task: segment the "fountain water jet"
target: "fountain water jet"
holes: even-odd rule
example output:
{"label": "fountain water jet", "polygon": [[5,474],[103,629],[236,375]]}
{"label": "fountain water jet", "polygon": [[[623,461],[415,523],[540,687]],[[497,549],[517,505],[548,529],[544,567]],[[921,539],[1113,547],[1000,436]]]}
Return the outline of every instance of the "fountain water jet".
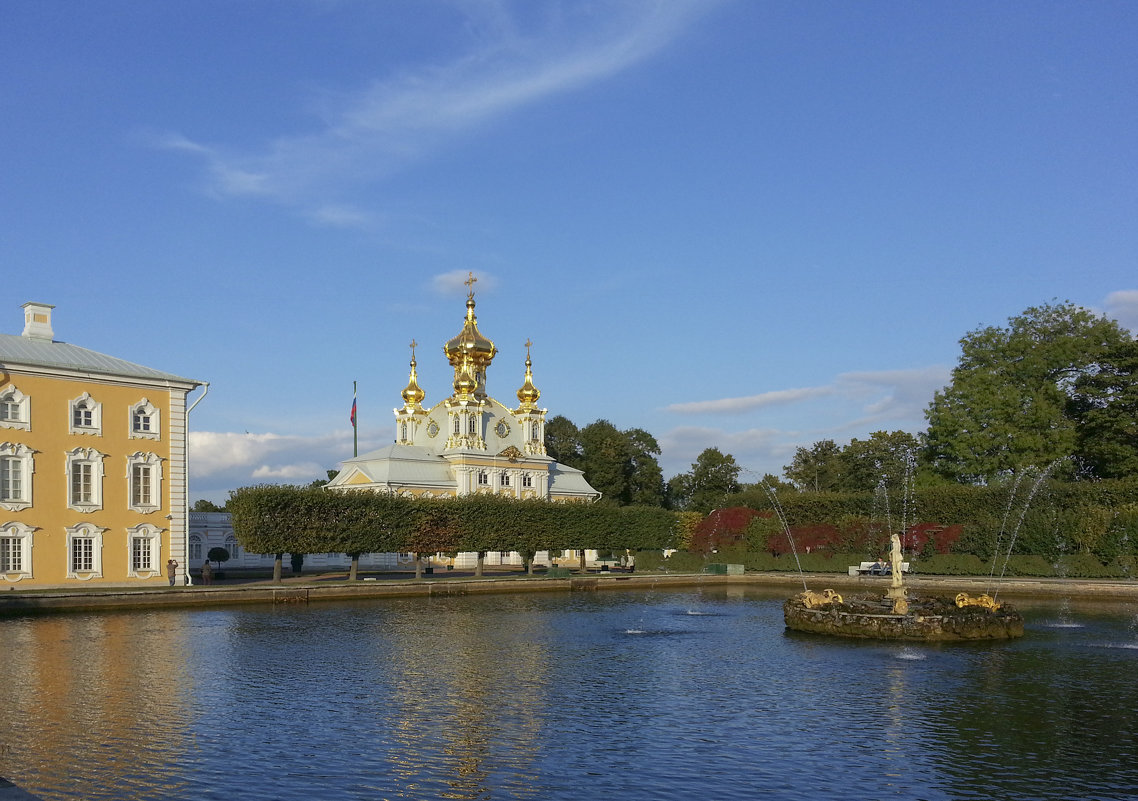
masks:
{"label": "fountain water jet", "polygon": [[[954,602],[932,597],[907,597],[902,572],[903,551],[900,533],[893,529],[888,504],[888,495],[884,478],[878,487],[884,491],[887,525],[890,531],[892,582],[884,598],[846,599],[829,589],[817,594],[807,590],[784,603],[784,619],[787,629],[845,637],[918,641],[1005,639],[1022,636],[1024,623],[1021,613],[985,594],[973,599],[965,593],[958,594]],[[903,495],[902,530],[906,530],[910,504],[913,459],[910,451],[906,461],[905,490]],[[793,540],[784,516],[780,514],[793,548]]]}

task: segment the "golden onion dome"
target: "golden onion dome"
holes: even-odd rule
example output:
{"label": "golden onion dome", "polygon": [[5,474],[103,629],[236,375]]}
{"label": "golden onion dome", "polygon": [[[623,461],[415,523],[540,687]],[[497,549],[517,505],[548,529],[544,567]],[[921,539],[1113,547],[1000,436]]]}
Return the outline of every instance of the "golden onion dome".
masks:
{"label": "golden onion dome", "polygon": [[478,382],[473,371],[469,360],[466,360],[456,371],[454,385],[453,384],[456,397],[468,397],[474,394],[478,387]]}
{"label": "golden onion dome", "polygon": [[[466,303],[467,311],[463,327],[460,333],[444,344],[444,351],[452,367],[459,369],[468,359],[472,366],[472,376],[483,372],[497,353],[494,343],[479,332],[474,311],[475,306],[473,289],[470,289]],[[470,287],[476,279],[471,275],[466,283]]]}
{"label": "golden onion dome", "polygon": [[417,343],[413,340],[411,344],[412,354],[410,365],[410,379],[408,384],[401,394],[407,408],[418,408],[425,397],[425,392],[419,386],[417,382],[417,364],[414,353]]}
{"label": "golden onion dome", "polygon": [[530,348],[532,344],[528,339],[526,343],[527,353],[525,364],[526,368],[524,385],[517,391],[517,396],[520,403],[520,409],[530,410],[534,408],[541,394],[539,390],[534,386],[532,378],[532,364],[530,356]]}

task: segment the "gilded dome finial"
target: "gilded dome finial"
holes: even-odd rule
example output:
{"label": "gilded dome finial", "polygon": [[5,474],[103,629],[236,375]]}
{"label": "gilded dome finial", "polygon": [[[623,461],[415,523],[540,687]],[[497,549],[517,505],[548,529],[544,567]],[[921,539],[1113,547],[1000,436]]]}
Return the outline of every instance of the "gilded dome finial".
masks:
{"label": "gilded dome finial", "polygon": [[413,339],[411,343],[410,379],[408,384],[401,394],[405,402],[406,409],[418,409],[425,396],[425,392],[417,385],[417,364],[415,356],[415,349],[418,343]]}
{"label": "gilded dome finial", "polygon": [[523,386],[518,390],[517,394],[520,404],[519,410],[523,410],[527,411],[535,408],[537,401],[540,397],[540,391],[534,386],[532,378],[532,363],[530,355],[530,349],[533,343],[527,338],[525,345],[527,350],[526,355],[525,368],[525,380]]}
{"label": "gilded dome finial", "polygon": [[444,352],[455,371],[455,385],[457,394],[460,381],[465,382],[460,373],[465,371],[475,384],[472,394],[481,398],[486,396],[485,381],[487,369],[496,353],[496,348],[493,342],[479,332],[476,317],[473,285],[478,280],[470,271],[468,279],[464,282],[468,288],[467,309],[462,331],[444,345]]}

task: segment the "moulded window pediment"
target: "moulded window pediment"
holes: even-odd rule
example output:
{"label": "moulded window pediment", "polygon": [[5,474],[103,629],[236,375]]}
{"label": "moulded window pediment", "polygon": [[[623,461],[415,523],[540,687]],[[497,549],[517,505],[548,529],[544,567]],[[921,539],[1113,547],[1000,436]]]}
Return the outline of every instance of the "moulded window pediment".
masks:
{"label": "moulded window pediment", "polygon": [[30,430],[30,399],[13,385],[0,392],[0,428]]}

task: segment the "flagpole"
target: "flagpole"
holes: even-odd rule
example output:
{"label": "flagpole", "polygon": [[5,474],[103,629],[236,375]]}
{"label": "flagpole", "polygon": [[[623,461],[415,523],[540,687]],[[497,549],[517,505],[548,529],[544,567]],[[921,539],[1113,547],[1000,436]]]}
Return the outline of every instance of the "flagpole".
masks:
{"label": "flagpole", "polygon": [[357,399],[357,382],[353,380],[353,457],[358,457],[358,422]]}

